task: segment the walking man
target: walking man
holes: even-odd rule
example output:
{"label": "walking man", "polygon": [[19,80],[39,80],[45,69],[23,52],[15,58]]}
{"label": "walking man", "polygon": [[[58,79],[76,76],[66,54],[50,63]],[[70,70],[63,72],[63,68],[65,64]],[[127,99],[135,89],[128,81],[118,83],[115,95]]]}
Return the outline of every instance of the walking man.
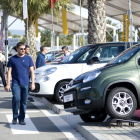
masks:
{"label": "walking man", "polygon": [[5,67],[4,65],[5,57],[2,53],[2,50],[0,50],[0,61],[2,62],[3,68],[3,72]]}
{"label": "walking man", "polygon": [[[8,64],[7,84],[7,86],[5,87],[6,91],[8,91],[10,90],[10,86],[11,72],[12,74],[12,92],[13,96],[12,98],[12,102],[13,118],[12,123],[15,124],[17,123],[17,118],[19,122],[19,124],[24,125],[26,124],[24,118],[25,120],[25,115],[27,104],[28,95],[29,85],[29,70],[31,74],[31,81],[32,81],[30,86],[31,90],[33,90],[35,89],[34,78],[34,71],[33,69],[34,65],[32,60],[30,56],[25,55],[25,47],[24,43],[20,42],[16,44],[17,53],[18,51],[17,55],[12,56],[9,61]],[[18,110],[20,106],[19,114],[18,115]]]}
{"label": "walking man", "polygon": [[25,45],[25,54],[31,57],[32,59],[32,55],[30,53],[30,47],[27,45]]}
{"label": "walking man", "polygon": [[47,47],[45,46],[41,46],[40,49],[41,52],[38,56],[36,62],[36,68],[38,68],[44,66],[45,66],[45,55],[47,52]]}
{"label": "walking man", "polygon": [[0,60],[0,76],[2,80],[2,82],[4,86],[5,88],[6,86],[6,80],[5,79],[3,67],[3,64]]}
{"label": "walking man", "polygon": [[2,53],[2,50],[0,50],[0,61],[3,62],[5,61],[5,57]]}
{"label": "walking man", "polygon": [[34,71],[36,68],[35,67],[35,63],[31,54],[30,53],[30,47],[27,45],[25,45],[25,54],[31,57],[33,61],[34,65]]}

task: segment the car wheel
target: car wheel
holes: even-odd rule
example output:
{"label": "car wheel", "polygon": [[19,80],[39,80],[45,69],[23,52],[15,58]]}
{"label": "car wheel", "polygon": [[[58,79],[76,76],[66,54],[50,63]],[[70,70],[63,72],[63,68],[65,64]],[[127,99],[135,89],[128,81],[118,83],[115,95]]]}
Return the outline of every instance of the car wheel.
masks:
{"label": "car wheel", "polygon": [[81,119],[85,122],[102,122],[106,119],[107,115],[105,112],[101,112],[97,114],[87,113],[89,114],[80,114]]}
{"label": "car wheel", "polygon": [[58,103],[63,104],[63,99],[64,91],[67,87],[69,83],[69,81],[62,81],[64,82],[60,82],[57,86],[55,92],[55,99],[57,102]]}
{"label": "car wheel", "polygon": [[115,118],[124,119],[129,118],[133,115],[136,110],[137,106],[137,101],[135,96],[129,89],[121,87],[117,88],[116,88],[112,90],[111,90],[107,98],[106,105],[106,111],[111,117]]}

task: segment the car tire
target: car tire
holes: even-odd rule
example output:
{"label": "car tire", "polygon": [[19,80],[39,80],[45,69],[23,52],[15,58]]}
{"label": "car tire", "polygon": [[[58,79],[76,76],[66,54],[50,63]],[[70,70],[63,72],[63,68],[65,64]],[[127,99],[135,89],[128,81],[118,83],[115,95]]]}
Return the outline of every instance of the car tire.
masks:
{"label": "car tire", "polygon": [[[55,100],[58,102],[56,103],[63,104],[63,98],[64,90],[62,89],[66,89],[68,84],[69,84],[69,81],[63,81],[59,83],[56,88],[55,93]],[[61,92],[62,92],[62,93],[61,94]],[[62,96],[61,97],[61,95],[62,95]]]}
{"label": "car tire", "polygon": [[119,88],[112,89],[109,94],[107,98],[106,105],[106,107],[105,108],[108,115],[113,118],[124,119],[130,118],[135,112],[137,108],[137,101],[135,96],[129,89],[122,87],[117,87]]}
{"label": "car tire", "polygon": [[[102,122],[106,119],[107,115],[105,112],[101,112],[103,113],[94,114],[94,115],[91,113],[84,114],[80,114],[81,119],[85,122]],[[93,118],[93,116],[94,116],[94,117]]]}

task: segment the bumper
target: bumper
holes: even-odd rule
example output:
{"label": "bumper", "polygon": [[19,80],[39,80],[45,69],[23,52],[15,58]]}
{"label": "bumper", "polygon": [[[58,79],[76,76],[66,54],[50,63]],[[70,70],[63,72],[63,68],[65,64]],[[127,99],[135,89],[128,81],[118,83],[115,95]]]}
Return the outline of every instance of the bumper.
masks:
{"label": "bumper", "polygon": [[[64,104],[65,111],[70,112],[76,114],[79,112],[80,115],[82,113],[80,112],[84,112],[88,111],[86,112],[93,110],[100,109],[104,108],[104,101],[103,101],[104,99],[100,96],[99,96],[100,94],[98,90],[94,88],[89,89],[82,91],[81,90],[83,86],[82,87],[76,86],[74,87],[76,88],[69,89],[69,90],[65,92],[64,97],[64,99],[67,95],[71,95],[72,93],[73,99],[74,100],[69,101],[65,101]],[[88,105],[86,101],[86,100],[90,100],[91,101]]]}
{"label": "bumper", "polygon": [[31,91],[29,88],[30,93],[29,94],[34,96],[47,97],[48,96],[49,97],[53,96],[54,92],[54,85],[50,82],[46,81],[48,82],[34,81],[36,82],[35,85],[35,90]]}

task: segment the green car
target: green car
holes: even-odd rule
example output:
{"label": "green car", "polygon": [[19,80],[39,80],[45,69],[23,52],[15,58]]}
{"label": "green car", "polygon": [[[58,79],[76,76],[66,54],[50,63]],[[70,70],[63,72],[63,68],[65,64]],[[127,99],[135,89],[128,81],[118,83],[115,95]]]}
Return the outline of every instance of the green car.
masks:
{"label": "green car", "polygon": [[[80,115],[81,119],[86,122],[95,122],[104,121],[107,115],[108,115],[113,118],[126,119],[130,118],[135,112],[138,107],[139,109],[140,103],[140,44],[139,44],[129,48],[120,54],[104,67],[97,69],[93,71],[87,72],[79,76],[70,82],[67,89],[65,90],[64,99],[64,107],[67,112],[70,112],[76,115]],[[99,63],[98,57],[94,58],[93,58],[92,62],[95,63]]]}

